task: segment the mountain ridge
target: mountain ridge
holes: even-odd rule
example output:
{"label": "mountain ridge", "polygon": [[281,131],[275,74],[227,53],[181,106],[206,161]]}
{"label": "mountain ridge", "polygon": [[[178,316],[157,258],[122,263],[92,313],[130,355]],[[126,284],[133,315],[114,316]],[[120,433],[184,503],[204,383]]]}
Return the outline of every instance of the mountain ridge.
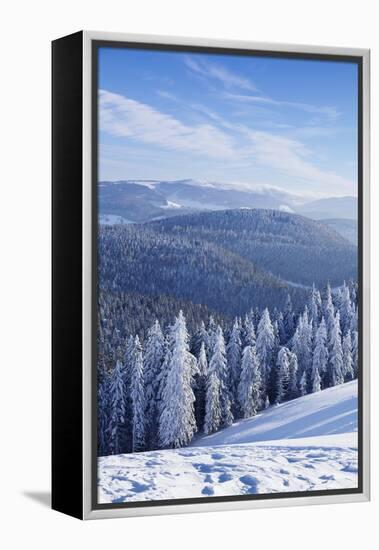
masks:
{"label": "mountain ridge", "polygon": [[107,181],[99,182],[99,212],[102,220],[107,215],[121,216],[127,222],[139,223],[177,215],[179,211],[187,213],[203,210],[217,210],[243,208],[269,208],[303,214],[312,218],[335,218],[344,217],[351,218],[357,210],[356,206],[357,200],[353,197],[332,197],[316,201],[312,199],[289,193],[277,187],[268,186],[252,189],[243,186],[220,184],[213,182],[201,182],[189,179],[176,180],[121,180],[113,182]]}

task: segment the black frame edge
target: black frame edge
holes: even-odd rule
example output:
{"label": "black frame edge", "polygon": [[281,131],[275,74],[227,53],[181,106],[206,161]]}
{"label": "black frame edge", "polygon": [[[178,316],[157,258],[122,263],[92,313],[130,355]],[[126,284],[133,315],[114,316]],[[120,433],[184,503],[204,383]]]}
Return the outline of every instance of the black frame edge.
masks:
{"label": "black frame edge", "polygon": [[82,436],[83,405],[82,394],[82,176],[83,60],[83,34],[81,31],[52,42],[52,412],[52,509],[83,520],[83,459]]}

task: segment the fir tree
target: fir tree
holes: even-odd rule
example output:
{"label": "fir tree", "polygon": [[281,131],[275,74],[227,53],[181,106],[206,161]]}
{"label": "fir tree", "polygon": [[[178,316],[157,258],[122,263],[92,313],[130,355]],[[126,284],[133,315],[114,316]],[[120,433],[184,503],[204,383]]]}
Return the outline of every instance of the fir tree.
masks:
{"label": "fir tree", "polygon": [[350,331],[349,329],[343,339],[342,347],[343,353],[343,367],[344,381],[349,381],[353,380],[354,376],[354,372],[352,352],[352,344]]}
{"label": "fir tree", "polygon": [[327,329],[328,337],[329,339],[334,325],[335,309],[333,303],[331,288],[329,282],[326,287],[325,296],[323,302],[323,315],[325,319]]}
{"label": "fir tree", "polygon": [[156,448],[158,444],[158,404],[160,376],[164,357],[164,337],[158,320],[156,320],[153,326],[149,329],[145,348],[144,359],[144,373],[145,391],[146,413],[146,444],[148,449]]}
{"label": "fir tree", "polygon": [[132,412],[132,451],[135,452],[144,450],[145,444],[145,404],[144,379],[142,349],[138,336],[136,336],[134,342],[134,346],[131,363],[131,374],[130,393]]}
{"label": "fir tree", "polygon": [[341,339],[340,318],[339,313],[337,310],[333,323],[331,330],[330,341],[329,368],[329,385],[333,386],[344,383],[343,368],[343,356]]}
{"label": "fir tree", "polygon": [[[169,372],[171,361],[173,345],[173,333],[174,327],[170,325],[167,328],[165,332],[164,345],[163,356],[163,360],[160,372],[158,376],[158,389],[157,402],[158,418],[159,420],[163,410],[165,404],[163,400],[163,393],[166,386],[168,374]],[[157,431],[159,432],[159,426]],[[158,437],[159,440],[159,433]]]}
{"label": "fir tree", "polygon": [[254,325],[253,316],[251,315],[246,315],[244,320],[243,329],[243,347],[250,346],[254,346],[256,342],[256,337]]}
{"label": "fir tree", "polygon": [[109,446],[111,454],[119,454],[124,452],[125,438],[125,390],[123,372],[123,366],[120,360],[118,360],[111,374],[109,387],[110,401],[109,423],[108,430],[110,442]]}
{"label": "fir tree", "polygon": [[198,427],[202,427],[204,423],[205,416],[206,396],[206,389],[208,370],[208,363],[207,361],[204,342],[202,342],[197,362],[198,366],[198,374],[196,377],[194,393],[195,393],[195,409],[196,423]]}
{"label": "fir tree", "polygon": [[214,352],[214,347],[216,339],[216,333],[217,327],[213,316],[210,316],[207,328],[207,340],[206,344],[207,358],[209,362]]}
{"label": "fir tree", "polygon": [[[312,369],[312,374],[317,370],[323,381],[323,386],[328,386],[328,382],[326,378],[327,374],[328,360],[329,355],[328,351],[327,342],[327,332],[324,317],[322,317],[321,321],[316,333],[315,340],[315,346],[313,354]],[[314,379],[314,374],[312,376]]]}
{"label": "fir tree", "polygon": [[354,377],[356,378],[358,374],[358,348],[359,344],[358,333],[355,329],[352,334],[352,355],[353,367]]}
{"label": "fir tree", "polygon": [[306,372],[304,371],[300,379],[299,386],[299,390],[300,396],[303,396],[307,394],[307,381]]}
{"label": "fir tree", "polygon": [[194,403],[195,397],[192,389],[193,381],[192,377],[193,369],[193,364],[196,360],[193,355],[189,353],[189,346],[188,342],[189,338],[183,313],[180,311],[171,332],[172,347],[168,364],[168,369],[166,381],[162,391],[162,410],[160,418],[159,437],[161,447],[166,447],[177,448],[188,444],[196,431],[196,425],[194,411]]}
{"label": "fir tree", "polygon": [[286,397],[288,391],[289,379],[289,355],[290,351],[285,347],[281,347],[278,353],[276,365],[277,372],[276,383],[276,393],[275,402],[278,404],[284,401]]}
{"label": "fir tree", "polygon": [[196,331],[194,336],[192,340],[191,351],[196,358],[199,358],[200,351],[202,344],[204,344],[205,350],[208,356],[209,346],[209,339],[207,331],[205,327],[204,321],[201,321],[200,328]]}
{"label": "fir tree", "polygon": [[319,369],[317,367],[313,369],[312,391],[312,394],[321,390],[321,378],[319,373]]}
{"label": "fir tree", "polygon": [[110,395],[108,375],[105,373],[100,377],[98,377],[98,386],[97,405],[98,421],[97,425],[98,437],[98,456],[106,456],[109,452],[109,435],[108,431],[110,410],[109,409],[109,395]]}
{"label": "fir tree", "polygon": [[288,340],[287,335],[285,328],[284,320],[282,312],[280,312],[278,316],[278,320],[277,321],[278,325],[279,343],[282,346],[286,344]]}
{"label": "fir tree", "polygon": [[300,372],[305,374],[307,382],[307,392],[311,391],[311,381],[312,359],[312,337],[313,333],[312,326],[312,321],[309,321],[308,316],[308,310],[306,306],[303,314],[299,318],[296,330],[292,342],[292,352],[296,354]]}
{"label": "fir tree", "polygon": [[288,372],[289,372],[288,379],[288,393],[287,397],[290,399],[294,399],[298,397],[299,393],[298,386],[298,362],[296,354],[288,350],[289,361]]}
{"label": "fir tree", "polygon": [[221,416],[221,427],[229,427],[233,422],[233,415],[231,409],[231,403],[228,385],[228,378],[227,363],[225,345],[223,334],[221,327],[219,326],[216,331],[214,341],[213,354],[209,364],[210,372],[217,371],[218,377],[220,384],[220,394]]}
{"label": "fir tree", "polygon": [[237,390],[241,372],[241,348],[240,327],[237,318],[234,323],[226,350],[227,354],[227,364],[229,376],[228,384],[230,391],[230,395],[233,406],[233,412],[237,413]]}
{"label": "fir tree", "polygon": [[343,335],[345,335],[349,329],[353,313],[349,288],[344,281],[341,291],[340,304],[339,308],[340,316],[341,330]]}
{"label": "fir tree", "polygon": [[258,362],[255,347],[246,346],[243,351],[241,376],[238,388],[238,396],[240,408],[243,418],[248,418],[255,415],[260,407],[260,402],[261,380]]}
{"label": "fir tree", "polygon": [[321,298],[320,293],[316,288],[314,284],[313,285],[310,294],[308,302],[308,309],[310,317],[317,326],[319,320],[321,309]]}
{"label": "fir tree", "polygon": [[286,335],[285,341],[288,341],[293,336],[295,328],[294,323],[294,316],[291,298],[289,294],[288,293],[287,298],[287,299],[283,313],[283,322],[284,328]]}
{"label": "fir tree", "polygon": [[221,414],[220,391],[220,382],[217,371],[213,369],[214,365],[212,365],[212,370],[209,370],[208,374],[206,390],[206,411],[204,423],[204,430],[205,434],[209,434],[219,430],[221,423]]}
{"label": "fir tree", "polygon": [[256,344],[256,351],[261,370],[264,386],[268,384],[272,364],[275,342],[275,336],[268,309],[266,308],[263,313],[258,325]]}

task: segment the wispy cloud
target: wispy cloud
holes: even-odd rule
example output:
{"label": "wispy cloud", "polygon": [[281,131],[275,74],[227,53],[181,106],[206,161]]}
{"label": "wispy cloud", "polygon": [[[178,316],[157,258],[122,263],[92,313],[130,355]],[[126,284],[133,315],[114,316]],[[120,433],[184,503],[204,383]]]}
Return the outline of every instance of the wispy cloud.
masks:
{"label": "wispy cloud", "polygon": [[257,95],[238,94],[234,93],[224,92],[222,95],[223,98],[235,101],[248,103],[252,103],[260,105],[267,105],[275,107],[283,107],[297,109],[308,113],[325,115],[332,120],[336,120],[340,114],[336,108],[332,106],[319,106],[306,103],[278,100],[269,97]]}
{"label": "wispy cloud", "polygon": [[229,171],[235,167],[242,166],[254,168],[261,167],[269,170],[270,177],[281,181],[284,177],[300,190],[311,192],[326,193],[331,185],[337,193],[349,193],[354,186],[353,182],[331,171],[321,169],[314,162],[314,154],[299,138],[280,135],[272,132],[257,130],[242,124],[231,123],[209,109],[198,104],[191,105],[191,107],[205,114],[211,121],[198,124],[185,124],[173,116],[162,112],[148,105],[112,92],[101,90],[99,98],[100,106],[100,127],[102,131],[113,136],[132,139],[136,142],[154,145],[164,150],[182,152],[198,157],[205,157],[217,163],[227,161]]}
{"label": "wispy cloud", "polygon": [[323,170],[312,163],[312,152],[303,143],[298,140],[280,136],[268,132],[254,131],[246,128],[245,132],[251,144],[251,153],[260,165],[273,169],[293,179],[294,183],[299,182],[301,185],[308,184],[307,187],[312,186],[317,188],[320,192],[326,192],[331,185],[341,193],[350,192],[353,187],[353,182],[331,171]]}
{"label": "wispy cloud", "polygon": [[114,136],[132,138],[138,141],[155,145],[173,150],[195,153],[213,158],[233,157],[235,153],[232,140],[228,135],[210,124],[189,125],[183,123],[172,116],[161,112],[141,102],[101,89],[99,93],[100,113],[100,129]]}
{"label": "wispy cloud", "polygon": [[202,76],[221,82],[226,89],[240,89],[252,92],[256,92],[257,90],[255,84],[249,79],[236,73],[232,72],[221,64],[211,63],[210,62],[188,56],[184,58],[185,65],[192,71]]}
{"label": "wispy cloud", "polygon": [[165,90],[157,90],[156,93],[159,96],[164,99],[166,99],[170,101],[178,102],[179,101],[177,97],[172,93]]}
{"label": "wispy cloud", "polygon": [[231,71],[223,65],[188,56],[184,56],[184,62],[191,71],[201,76],[210,80],[216,80],[222,84],[224,88],[219,97],[237,102],[253,103],[260,106],[277,107],[282,107],[292,109],[297,109],[310,114],[314,114],[326,116],[329,120],[335,120],[339,117],[340,113],[334,106],[321,106],[303,102],[298,102],[276,99],[258,92],[256,85],[246,77]]}

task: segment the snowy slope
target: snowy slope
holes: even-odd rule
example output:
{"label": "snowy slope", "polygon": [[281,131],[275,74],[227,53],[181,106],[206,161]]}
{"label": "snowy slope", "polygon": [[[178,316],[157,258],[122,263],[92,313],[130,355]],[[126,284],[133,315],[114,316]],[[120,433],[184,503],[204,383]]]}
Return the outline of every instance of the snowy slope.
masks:
{"label": "snowy slope", "polygon": [[240,422],[214,435],[200,437],[188,448],[103,457],[98,460],[99,503],[216,496],[353,488],[357,486],[357,382],[350,382],[270,409],[255,418]]}
{"label": "snowy slope", "polygon": [[235,423],[231,427],[211,435],[197,438],[191,445],[195,446],[207,446],[249,443],[260,441],[300,438],[305,438],[317,436],[319,441],[330,434],[351,434],[350,441],[354,443],[357,431],[357,381],[353,381],[340,386],[336,386],[323,391],[305,396],[283,404],[271,407],[255,417]]}

